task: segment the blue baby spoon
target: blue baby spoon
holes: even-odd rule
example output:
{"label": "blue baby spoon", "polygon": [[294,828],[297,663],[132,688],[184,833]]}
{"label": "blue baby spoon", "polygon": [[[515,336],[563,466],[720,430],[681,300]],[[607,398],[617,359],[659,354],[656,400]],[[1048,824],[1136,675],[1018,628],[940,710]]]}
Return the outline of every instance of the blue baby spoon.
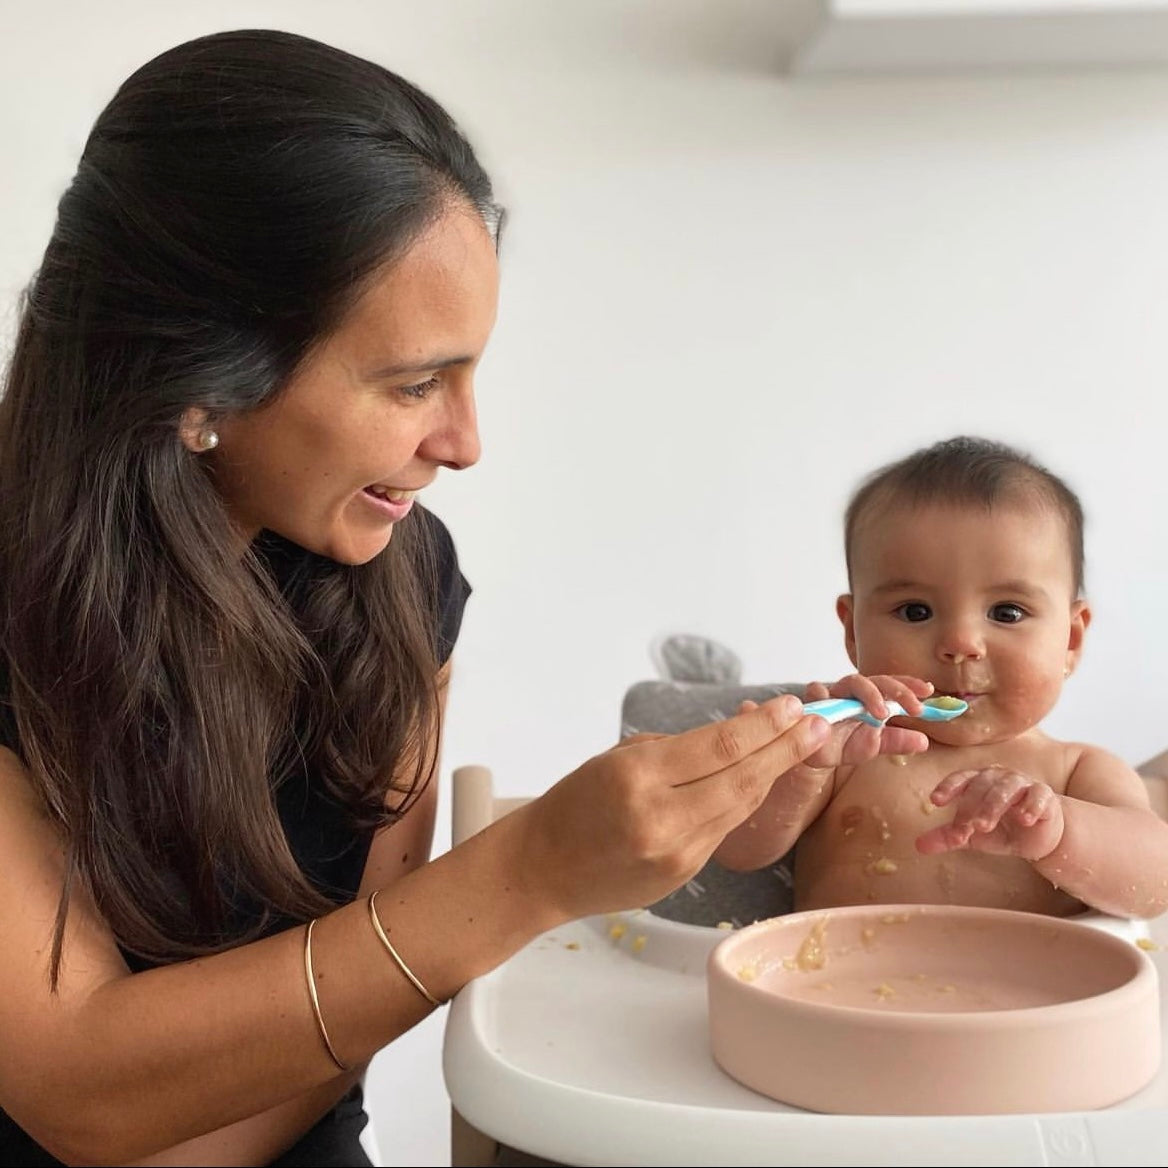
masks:
{"label": "blue baby spoon", "polygon": [[[804,714],[815,714],[832,723],[853,719],[857,719],[880,728],[884,723],[870,714],[862,702],[854,699],[830,698],[803,704]],[[885,701],[890,717],[901,716],[936,722],[947,722],[968,711],[968,703],[960,699],[945,696],[924,699],[921,715],[909,715],[900,704],[889,700]]]}

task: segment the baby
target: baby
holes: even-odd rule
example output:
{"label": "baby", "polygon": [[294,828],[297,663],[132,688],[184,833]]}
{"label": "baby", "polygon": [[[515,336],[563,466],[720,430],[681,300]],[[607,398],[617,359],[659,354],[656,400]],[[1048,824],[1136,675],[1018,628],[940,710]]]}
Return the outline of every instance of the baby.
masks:
{"label": "baby", "polygon": [[1168,825],[1151,810],[1143,780],[1119,758],[1096,746],[1054,740],[1039,728],[1080,658],[1091,611],[1083,597],[1083,516],[1079,501],[1066,484],[1025,455],[998,443],[958,437],[932,446],[876,472],[861,485],[846,512],[845,547],[850,592],[836,600],[848,654],[858,672],[833,685],[811,685],[805,698],[857,697],[879,718],[888,714],[882,699],[902,694],[905,678],[929,681],[935,694],[961,698],[970,709],[950,722],[892,721],[925,732],[931,741],[926,752],[822,769],[800,766],[779,777],[759,811],[726,838],[713,858],[728,867],[746,871],[772,863],[795,844],[795,909],[861,903],[948,903],[1006,908],[1063,916],[1088,908],[1125,917],[1154,917],[1168,908]]}

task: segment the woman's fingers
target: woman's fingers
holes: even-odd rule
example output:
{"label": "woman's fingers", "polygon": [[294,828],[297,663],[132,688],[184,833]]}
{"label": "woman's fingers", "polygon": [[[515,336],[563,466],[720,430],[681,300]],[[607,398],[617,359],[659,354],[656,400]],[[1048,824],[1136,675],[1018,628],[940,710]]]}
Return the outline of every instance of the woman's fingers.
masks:
{"label": "woman's fingers", "polygon": [[[792,695],[781,695],[734,716],[674,735],[654,745],[654,767],[670,786],[683,786],[734,769],[753,770],[757,762],[756,755],[771,748],[771,755],[794,755],[803,748],[808,753],[822,741],[827,729],[822,719],[804,716],[801,702]],[[772,778],[802,759],[801,755],[772,774]],[[787,736],[798,727],[793,737]]]}

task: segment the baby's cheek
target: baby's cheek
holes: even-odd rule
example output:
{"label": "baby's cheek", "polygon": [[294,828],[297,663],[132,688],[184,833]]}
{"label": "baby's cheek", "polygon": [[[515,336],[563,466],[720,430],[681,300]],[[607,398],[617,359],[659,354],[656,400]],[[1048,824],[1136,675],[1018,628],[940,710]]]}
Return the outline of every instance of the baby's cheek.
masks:
{"label": "baby's cheek", "polygon": [[1037,679],[1030,683],[1020,685],[998,695],[999,716],[1015,733],[1020,733],[1038,723],[1047,715],[1057,702],[1061,688],[1059,684]]}

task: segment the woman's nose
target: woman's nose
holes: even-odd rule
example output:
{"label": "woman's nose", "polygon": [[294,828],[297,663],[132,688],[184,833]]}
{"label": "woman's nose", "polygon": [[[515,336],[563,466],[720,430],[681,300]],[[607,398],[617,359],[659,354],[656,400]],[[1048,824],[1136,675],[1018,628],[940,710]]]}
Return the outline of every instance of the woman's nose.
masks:
{"label": "woman's nose", "polygon": [[459,470],[473,466],[481,457],[481,444],[479,436],[475,401],[472,393],[468,393],[452,396],[440,424],[427,437],[422,450],[426,457],[450,469]]}

